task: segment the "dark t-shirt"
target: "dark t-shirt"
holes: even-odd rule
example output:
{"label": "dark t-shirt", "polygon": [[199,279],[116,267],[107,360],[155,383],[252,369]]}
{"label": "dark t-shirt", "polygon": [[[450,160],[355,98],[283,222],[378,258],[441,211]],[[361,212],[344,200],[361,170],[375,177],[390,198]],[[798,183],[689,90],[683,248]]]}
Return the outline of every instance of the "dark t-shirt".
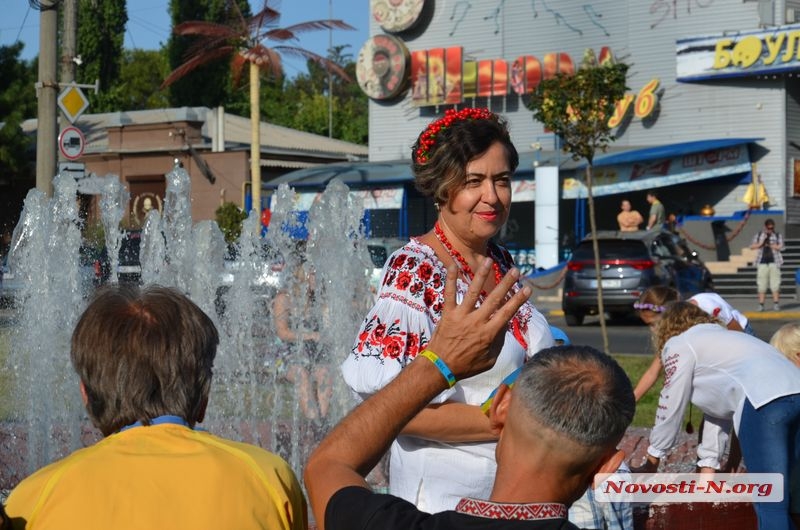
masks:
{"label": "dark t-shirt", "polygon": [[773,243],[773,239],[777,239],[776,237],[768,235],[764,235],[764,245],[761,250],[761,256],[759,262],[765,264],[774,263],[774,256],[772,248],[770,245]]}
{"label": "dark t-shirt", "polygon": [[385,494],[377,494],[363,488],[353,486],[344,488],[335,493],[328,503],[325,516],[325,530],[454,530],[458,529],[475,530],[578,530],[567,519],[557,518],[530,520],[516,520],[492,519],[450,511],[431,514],[419,511],[414,505],[400,498]]}

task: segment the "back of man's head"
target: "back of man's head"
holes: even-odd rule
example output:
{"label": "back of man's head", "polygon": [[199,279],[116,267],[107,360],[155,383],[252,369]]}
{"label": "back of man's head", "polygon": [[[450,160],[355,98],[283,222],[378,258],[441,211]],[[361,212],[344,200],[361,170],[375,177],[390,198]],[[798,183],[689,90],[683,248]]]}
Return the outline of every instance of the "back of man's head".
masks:
{"label": "back of man's head", "polygon": [[219,340],[218,333],[212,321],[198,306],[177,290],[163,287],[151,287],[141,291],[134,287],[113,286],[100,289],[81,317],[72,336],[71,351],[72,364],[85,388],[89,415],[95,425],[107,436],[136,421],[146,424],[154,418],[164,415],[179,415],[192,425],[201,418],[209,395],[214,357]]}
{"label": "back of man's head", "polygon": [[576,467],[591,465],[593,461],[613,450],[622,438],[633,417],[635,409],[635,399],[629,378],[613,358],[591,347],[570,345],[549,348],[540,352],[525,364],[514,390],[513,399],[516,405],[530,415],[534,430],[543,428],[554,434],[554,440],[564,442],[564,449],[576,444],[583,449],[575,455],[573,463]]}

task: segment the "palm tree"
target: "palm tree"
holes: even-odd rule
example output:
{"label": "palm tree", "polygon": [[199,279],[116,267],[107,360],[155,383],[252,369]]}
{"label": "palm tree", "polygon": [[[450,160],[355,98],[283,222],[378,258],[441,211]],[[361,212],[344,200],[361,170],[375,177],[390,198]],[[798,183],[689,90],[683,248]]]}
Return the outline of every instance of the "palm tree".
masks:
{"label": "palm tree", "polygon": [[245,19],[236,1],[230,0],[227,6],[234,14],[228,24],[200,21],[190,21],[179,24],[172,31],[177,35],[199,37],[189,49],[185,62],[170,73],[161,86],[166,87],[195,69],[221,58],[230,57],[234,84],[238,83],[245,65],[249,65],[251,136],[251,173],[252,207],[260,212],[261,197],[260,138],[260,73],[262,69],[277,77],[282,75],[281,55],[287,55],[305,58],[321,65],[327,70],[349,80],[344,70],[334,62],[308,50],[297,46],[282,44],[270,47],[264,44],[267,40],[282,43],[298,40],[297,34],[316,30],[355,29],[341,20],[317,20],[300,23],[284,28],[278,27],[280,14],[272,5],[276,0],[264,0],[261,10],[252,16]]}

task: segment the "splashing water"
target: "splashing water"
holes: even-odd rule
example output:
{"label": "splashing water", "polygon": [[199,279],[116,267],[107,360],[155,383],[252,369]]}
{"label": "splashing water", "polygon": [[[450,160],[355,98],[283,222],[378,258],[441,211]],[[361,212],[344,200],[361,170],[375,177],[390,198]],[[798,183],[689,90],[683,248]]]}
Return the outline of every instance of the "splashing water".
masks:
{"label": "splashing water", "polygon": [[[361,318],[371,300],[366,276],[371,266],[360,225],[363,209],[350,198],[347,187],[335,179],[310,209],[306,226],[310,237],[302,248],[291,235],[300,223],[292,207],[298,202],[294,191],[283,184],[274,195],[271,227],[265,239],[261,237],[260,215],[253,213],[246,219],[234,249],[235,261],[225,261],[227,247],[219,227],[213,221],[192,222],[190,179],[184,168],[176,167],[166,175],[167,184],[163,215],[156,210],[149,211],[142,230],[140,252],[142,285],[171,285],[185,292],[214,320],[221,334],[208,413],[203,427],[219,435],[260,445],[286,458],[299,477],[310,450],[353,403],[338,375],[338,366],[351,347]],[[70,335],[91,294],[91,282],[80,280],[81,237],[75,195],[78,189],[71,177],[57,176],[54,182],[55,195],[51,200],[35,189],[29,193],[12,242],[12,268],[24,277],[25,287],[15,302],[16,319],[7,366],[12,384],[13,413],[0,433],[0,449],[6,455],[19,455],[0,466],[0,488],[8,488],[38,468],[100,437],[90,426],[79,397],[78,380],[68,361]],[[273,302],[278,291],[307,293],[309,280],[293,272],[303,262],[316,273],[314,302],[303,306],[303,317],[321,323],[315,357],[310,363],[305,342],[281,343],[275,334],[271,316]],[[121,237],[119,225],[128,203],[128,194],[115,175],[100,179],[100,205],[114,281]],[[303,373],[316,385],[330,385],[325,392],[306,392],[295,375]],[[222,285],[226,271],[233,271],[232,282]],[[313,381],[320,371],[328,375],[325,381]]]}

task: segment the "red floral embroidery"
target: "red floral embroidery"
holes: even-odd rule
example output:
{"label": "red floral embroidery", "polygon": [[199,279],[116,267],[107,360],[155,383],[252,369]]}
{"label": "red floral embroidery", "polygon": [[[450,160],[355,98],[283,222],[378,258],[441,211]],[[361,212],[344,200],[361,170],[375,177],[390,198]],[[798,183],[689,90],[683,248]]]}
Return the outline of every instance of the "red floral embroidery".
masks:
{"label": "red floral embroidery", "polygon": [[394,336],[389,336],[384,338],[382,342],[382,354],[386,357],[394,359],[399,358],[403,351],[404,343],[402,336],[396,335]]}
{"label": "red floral embroidery", "polygon": [[430,308],[432,307],[437,300],[439,294],[433,289],[427,288],[429,289],[425,289],[424,298],[425,305]]}
{"label": "red floral embroidery", "polygon": [[420,337],[418,334],[410,333],[407,335],[406,346],[406,351],[408,356],[414,359],[421,350],[420,341]]}
{"label": "red floral embroidery", "polygon": [[370,338],[370,340],[377,342],[381,342],[386,333],[386,325],[380,322],[375,328]]}
{"label": "red floral embroidery", "polygon": [[[411,247],[402,250],[392,258],[388,267],[378,296],[406,306],[409,311],[426,313],[433,327],[439,322],[443,308],[443,295],[445,271],[437,266],[433,252],[424,248],[417,249],[412,242]],[[402,328],[399,318],[392,322],[385,322],[375,313],[366,318],[358,335],[357,342],[351,354],[361,358],[371,357],[383,364],[387,359],[404,366],[418,355],[428,344],[430,338],[427,330]],[[533,307],[527,304],[522,306],[510,324],[509,329],[518,342],[525,348],[528,328],[532,315]],[[508,270],[513,264],[509,254],[500,248],[492,246],[493,259],[499,260],[502,270]]]}
{"label": "red floral embroidery", "polygon": [[399,289],[404,290],[408,288],[412,281],[412,274],[408,271],[403,271],[398,274],[396,282],[396,287]]}
{"label": "red floral embroidery", "polygon": [[360,334],[359,332],[358,339],[357,350],[360,352],[364,351],[363,350],[364,344],[370,334],[366,328]]}
{"label": "red floral embroidery", "polygon": [[427,283],[431,278],[433,274],[433,269],[432,265],[428,262],[422,262],[418,268],[418,272],[419,276],[422,281]]}

